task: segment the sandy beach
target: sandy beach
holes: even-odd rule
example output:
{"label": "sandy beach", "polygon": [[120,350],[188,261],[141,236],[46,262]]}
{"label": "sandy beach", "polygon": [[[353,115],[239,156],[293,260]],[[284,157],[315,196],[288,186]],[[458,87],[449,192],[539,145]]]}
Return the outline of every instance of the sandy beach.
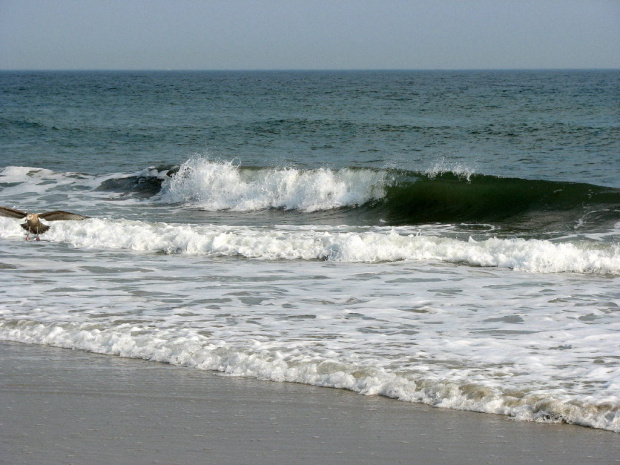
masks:
{"label": "sandy beach", "polygon": [[0,460],[2,464],[382,464],[533,464],[620,464],[620,434],[568,425],[547,425],[515,421],[501,416],[446,410],[411,404],[378,397],[366,397],[343,391],[300,385],[227,377],[213,373],[162,364],[48,347],[2,342],[0,346],[2,361],[0,369]]}

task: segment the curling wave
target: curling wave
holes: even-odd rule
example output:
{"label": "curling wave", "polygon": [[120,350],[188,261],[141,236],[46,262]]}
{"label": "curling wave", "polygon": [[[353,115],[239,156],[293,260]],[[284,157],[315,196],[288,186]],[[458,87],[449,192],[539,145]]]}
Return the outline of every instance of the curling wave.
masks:
{"label": "curling wave", "polygon": [[95,176],[78,173],[57,173],[44,169],[21,167],[6,167],[0,171],[0,186],[4,195],[12,197],[26,193],[48,194],[63,191],[80,204],[89,194],[95,197],[112,193],[114,199],[134,199],[154,205],[236,213],[258,212],[268,210],[305,215],[321,212],[330,214],[330,224],[391,225],[395,226],[429,224],[492,224],[501,226],[504,230],[543,234],[549,231],[591,231],[614,230],[620,221],[620,189],[590,184],[500,177],[475,173],[462,167],[449,168],[440,165],[421,172],[390,169],[356,168],[329,169],[273,168],[239,166],[231,162],[213,161],[203,158],[192,158],[178,167],[167,166],[151,167],[126,175],[112,174]]}
{"label": "curling wave", "polygon": [[275,169],[263,168],[240,167],[230,162],[214,162],[200,158],[194,158],[183,164],[175,174],[162,186],[161,201],[172,203],[189,203],[206,210],[254,211],[272,208],[310,212],[346,207],[359,206],[384,197],[385,191],[387,172],[369,169],[351,169],[333,170],[324,168],[312,170],[303,170],[292,168],[279,168]]}
{"label": "curling wave", "polygon": [[412,225],[428,223],[474,223],[489,222],[500,223],[510,228],[537,230],[541,229],[609,226],[620,219],[620,189],[580,183],[517,179],[476,174],[462,168],[450,170],[435,168],[422,172],[360,168],[302,170],[293,168],[261,168],[241,167],[229,162],[215,162],[196,157],[183,164],[175,174],[163,182],[159,201],[170,203],[179,203],[210,211],[227,210],[241,212],[276,209],[310,212],[356,207],[360,216],[379,217],[389,225]]}

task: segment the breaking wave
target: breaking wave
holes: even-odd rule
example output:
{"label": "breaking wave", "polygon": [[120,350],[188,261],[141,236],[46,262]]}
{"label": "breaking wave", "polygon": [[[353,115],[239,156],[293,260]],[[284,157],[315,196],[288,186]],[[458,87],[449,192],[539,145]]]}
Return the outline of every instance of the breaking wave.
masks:
{"label": "breaking wave", "polygon": [[[536,273],[551,273],[566,272],[620,275],[620,245],[595,241],[569,242],[515,238],[462,239],[412,233],[410,228],[370,227],[365,228],[313,227],[296,226],[269,228],[235,226],[185,225],[123,220],[97,219],[78,222],[57,222],[45,236],[46,240],[65,243],[81,248],[118,249],[156,253],[230,257],[264,260],[324,260],[353,263],[372,263],[408,260],[446,262],[478,267],[496,267]],[[0,237],[21,238],[23,233],[17,221],[7,218],[0,218]]]}
{"label": "breaking wave", "polygon": [[620,219],[620,189],[590,184],[500,177],[474,173],[462,167],[447,168],[442,164],[421,172],[390,169],[354,168],[330,169],[273,168],[240,166],[231,162],[213,161],[203,158],[192,158],[178,167],[166,166],[150,167],[133,174],[96,176],[77,173],[56,173],[49,170],[21,167],[6,167],[0,171],[0,187],[5,196],[14,196],[29,193],[45,194],[63,189],[79,202],[90,192],[94,195],[112,195],[121,199],[132,199],[159,206],[240,213],[274,210],[304,214],[328,212],[341,216],[341,224],[392,225],[396,226],[430,224],[497,224],[508,230],[542,233],[547,231],[592,230],[613,230]]}
{"label": "breaking wave", "polygon": [[590,224],[610,224],[620,219],[620,189],[576,183],[518,179],[475,174],[463,168],[449,170],[441,165],[422,172],[357,168],[304,170],[293,168],[261,168],[241,167],[229,162],[215,162],[196,157],[182,165],[176,174],[164,180],[159,200],[163,202],[183,204],[210,211],[226,210],[242,212],[270,209],[278,209],[311,212],[345,208],[360,208],[359,215],[380,214],[388,225],[410,225],[439,222],[446,223],[471,222],[500,222],[517,228],[532,229]]}
{"label": "breaking wave", "polygon": [[213,162],[199,158],[190,160],[181,166],[177,173],[164,184],[161,196],[162,202],[177,203],[189,203],[206,210],[254,211],[272,208],[310,212],[362,205],[385,196],[387,172],[369,169],[350,169],[334,170],[323,168],[312,170],[302,170],[294,168],[243,168],[235,165],[231,162]]}

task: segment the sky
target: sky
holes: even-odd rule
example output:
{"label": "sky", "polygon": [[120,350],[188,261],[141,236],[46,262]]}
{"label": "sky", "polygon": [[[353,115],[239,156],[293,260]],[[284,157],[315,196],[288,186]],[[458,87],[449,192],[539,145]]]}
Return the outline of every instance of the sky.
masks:
{"label": "sky", "polygon": [[53,70],[125,69],[142,70],[373,69],[539,69],[620,68],[620,0],[45,0],[0,0],[0,69]]}

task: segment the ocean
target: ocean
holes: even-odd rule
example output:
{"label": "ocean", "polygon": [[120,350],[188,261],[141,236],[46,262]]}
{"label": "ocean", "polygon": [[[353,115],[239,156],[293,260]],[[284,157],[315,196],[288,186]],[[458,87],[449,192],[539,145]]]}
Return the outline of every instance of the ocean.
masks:
{"label": "ocean", "polygon": [[111,72],[0,72],[0,205],[31,212],[65,210],[91,217],[83,221],[58,221],[37,241],[26,241],[18,219],[0,217],[0,340],[52,346],[172,364],[236,376],[329,387],[441,407],[505,415],[524,421],[562,422],[620,432],[620,71],[519,71]]}

